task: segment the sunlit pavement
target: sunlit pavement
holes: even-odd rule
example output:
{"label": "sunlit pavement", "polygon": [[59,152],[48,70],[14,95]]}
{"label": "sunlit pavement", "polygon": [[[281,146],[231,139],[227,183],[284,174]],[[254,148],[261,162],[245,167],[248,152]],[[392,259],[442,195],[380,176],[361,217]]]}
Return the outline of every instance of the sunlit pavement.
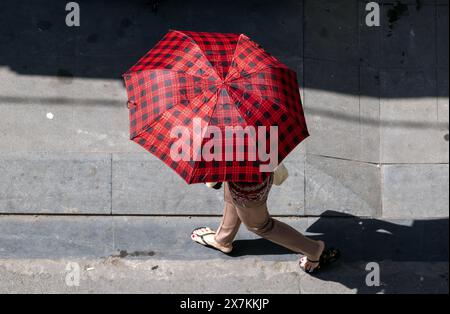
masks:
{"label": "sunlit pavement", "polygon": [[[363,1],[331,0],[262,2],[253,0],[231,4],[219,1],[212,9],[210,1],[160,1],[160,6],[153,6],[147,1],[119,1],[107,6],[101,1],[80,1],[82,25],[78,28],[65,27],[65,6],[49,0],[32,3],[28,1],[1,1],[0,11],[4,13],[0,26],[0,292],[174,292],[373,293],[448,293],[448,139],[448,1],[409,1],[407,5],[387,3],[382,8],[382,26],[367,29]],[[283,188],[273,188],[269,206],[272,214],[280,216],[299,230],[340,248],[343,252],[342,262],[334,268],[312,277],[298,269],[297,256],[263,240],[258,240],[242,227],[233,256],[226,256],[191,242],[189,234],[197,226],[217,227],[223,199],[222,194],[199,185],[189,187],[158,160],[130,141],[125,91],[120,76],[170,28],[215,31],[244,32],[298,73],[307,120],[312,136],[289,156],[286,163],[291,175]]]}

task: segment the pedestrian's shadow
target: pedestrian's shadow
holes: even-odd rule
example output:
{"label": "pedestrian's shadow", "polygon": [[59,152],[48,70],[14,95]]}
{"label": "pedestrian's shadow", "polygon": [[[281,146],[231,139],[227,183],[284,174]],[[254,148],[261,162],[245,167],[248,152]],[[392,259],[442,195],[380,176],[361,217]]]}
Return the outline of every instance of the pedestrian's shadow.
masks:
{"label": "pedestrian's shadow", "polygon": [[[376,219],[363,219],[355,216],[327,210],[319,219],[312,220],[307,230],[307,235],[317,240],[323,240],[330,246],[338,247],[342,252],[341,262],[328,270],[319,273],[314,276],[325,281],[337,282],[360,293],[373,293],[418,292],[422,290],[441,292],[445,288],[448,292],[449,218],[440,219],[402,221],[389,222]],[[234,242],[235,250],[233,256],[293,254],[292,252],[263,239],[256,240],[239,240]],[[380,266],[380,274],[382,285],[378,287],[367,287],[366,278],[369,272],[366,267],[369,262],[377,262]],[[440,267],[438,275],[433,265],[447,265],[445,272]]]}

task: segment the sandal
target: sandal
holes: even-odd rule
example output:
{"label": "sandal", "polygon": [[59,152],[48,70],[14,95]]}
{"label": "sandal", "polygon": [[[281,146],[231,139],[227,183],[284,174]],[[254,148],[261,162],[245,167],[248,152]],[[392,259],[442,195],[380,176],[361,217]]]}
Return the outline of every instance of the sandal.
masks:
{"label": "sandal", "polygon": [[[329,248],[331,249],[325,249],[322,253],[319,260],[317,261],[310,260],[310,259],[306,257],[307,262],[314,264],[319,264],[314,268],[308,273],[312,273],[315,271],[320,271],[324,269],[338,261],[341,255],[340,251],[339,250],[334,248]],[[304,268],[300,266],[303,270]]]}
{"label": "sandal", "polygon": [[[217,233],[208,227],[200,227],[195,229],[194,229],[191,234],[191,239],[195,242],[206,247],[221,251],[222,252],[226,254],[230,253],[232,251],[233,247],[231,246],[227,247],[220,244],[216,242],[214,244],[208,243],[205,239],[206,236],[210,235],[214,235]],[[203,234],[199,234],[198,232],[204,229],[205,230]]]}

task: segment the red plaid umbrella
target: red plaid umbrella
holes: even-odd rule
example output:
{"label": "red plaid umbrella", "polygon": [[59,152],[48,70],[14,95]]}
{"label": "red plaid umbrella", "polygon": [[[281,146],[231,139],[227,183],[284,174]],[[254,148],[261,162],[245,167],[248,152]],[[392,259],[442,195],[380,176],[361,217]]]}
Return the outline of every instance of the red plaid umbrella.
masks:
{"label": "red plaid umbrella", "polygon": [[[204,126],[214,126],[225,133],[228,126],[255,127],[267,127],[264,144],[269,145],[270,140],[268,131],[270,126],[278,126],[278,161],[280,162],[302,141],[309,136],[304,116],[295,72],[291,70],[243,34],[173,31],[166,34],[162,40],[123,75],[127,89],[130,124],[130,138],[163,161],[189,183],[229,181],[261,182],[268,174],[260,171],[260,165],[267,161],[248,147],[251,140],[230,145],[222,144],[222,157],[227,149],[247,154],[244,160],[235,157],[231,160],[227,158],[208,160],[196,157],[208,144],[209,137],[205,136]],[[194,134],[185,143],[191,147],[189,159],[173,160],[171,153],[174,143],[182,137],[173,137],[171,133],[173,128],[184,126],[200,137],[200,146],[195,148]],[[193,122],[195,118],[201,121],[202,128],[194,130]]]}

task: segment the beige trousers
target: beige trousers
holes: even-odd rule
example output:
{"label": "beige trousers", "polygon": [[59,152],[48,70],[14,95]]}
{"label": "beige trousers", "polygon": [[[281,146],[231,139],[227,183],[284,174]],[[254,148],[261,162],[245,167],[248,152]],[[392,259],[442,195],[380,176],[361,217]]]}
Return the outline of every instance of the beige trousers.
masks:
{"label": "beige trousers", "polygon": [[271,217],[268,212],[267,203],[268,191],[262,199],[257,201],[236,201],[230,192],[228,183],[224,183],[224,195],[225,205],[222,220],[219,227],[216,232],[215,240],[221,244],[227,246],[231,245],[239,229],[241,222],[252,232],[264,238],[289,249],[297,253],[302,253],[308,256],[315,256],[320,249],[318,242],[306,237],[290,226]]}

